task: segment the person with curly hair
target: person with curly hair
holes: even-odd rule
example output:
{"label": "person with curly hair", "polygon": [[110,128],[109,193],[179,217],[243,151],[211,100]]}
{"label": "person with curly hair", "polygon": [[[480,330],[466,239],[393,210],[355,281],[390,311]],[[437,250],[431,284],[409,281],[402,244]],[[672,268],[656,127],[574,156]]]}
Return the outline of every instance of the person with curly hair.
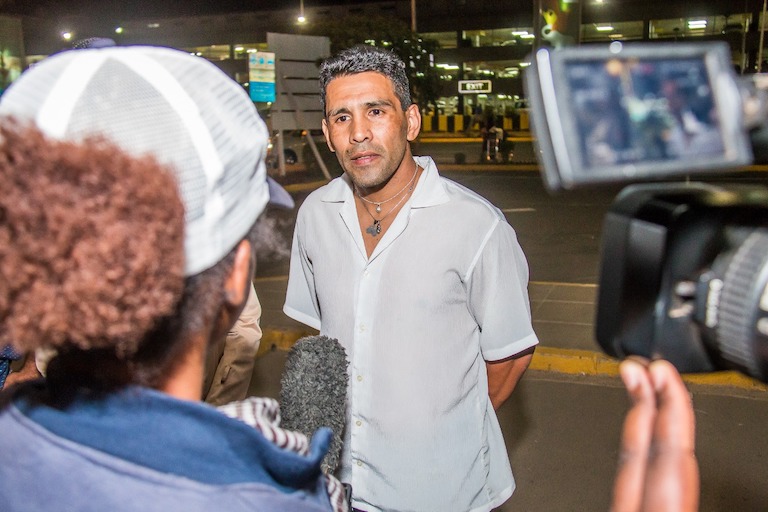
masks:
{"label": "person with curly hair", "polygon": [[[0,499],[4,510],[141,510],[318,511],[345,510],[332,497],[333,482],[319,468],[330,441],[330,431],[321,428],[311,439],[280,429],[275,401],[250,401],[219,410],[201,402],[205,357],[210,346],[229,332],[248,298],[255,266],[256,220],[269,201],[286,204],[287,193],[268,180],[264,163],[267,131],[245,91],[210,62],[173,49],[145,47],[115,47],[61,52],[24,73],[0,100],[0,346],[8,344],[22,354],[41,348],[56,350],[44,378],[8,386],[0,396],[0,450],[8,463],[0,464]],[[249,413],[250,425],[237,420]]]}

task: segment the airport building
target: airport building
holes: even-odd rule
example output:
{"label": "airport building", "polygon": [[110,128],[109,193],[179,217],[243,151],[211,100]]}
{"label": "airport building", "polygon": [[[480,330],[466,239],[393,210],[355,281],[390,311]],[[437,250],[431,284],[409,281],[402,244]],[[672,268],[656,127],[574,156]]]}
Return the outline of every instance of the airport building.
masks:
{"label": "airport building", "polygon": [[[248,81],[248,54],[267,50],[267,33],[309,34],[311,24],[327,18],[341,19],[351,15],[378,15],[400,19],[423,37],[439,41],[439,49],[434,56],[434,64],[440,71],[440,97],[435,108],[425,111],[427,127],[436,130],[458,131],[465,128],[473,112],[493,110],[503,117],[506,129],[526,129],[526,121],[522,75],[533,50],[540,44],[596,44],[620,41],[662,43],[686,40],[704,41],[721,40],[729,44],[735,69],[740,73],[756,72],[768,59],[761,47],[765,45],[762,31],[765,5],[757,0],[731,1],[643,0],[433,0],[350,1],[336,0],[295,0],[295,5],[259,0],[249,3],[249,11],[191,16],[135,17],[123,20],[92,22],[86,15],[49,18],[42,16],[23,16],[7,20],[1,27],[17,40],[23,32],[23,41],[13,46],[22,54],[15,66],[23,67],[66,47],[74,40],[95,35],[111,37],[121,44],[152,44],[176,47],[212,60],[240,83]],[[9,29],[15,23],[21,27],[18,33]]]}

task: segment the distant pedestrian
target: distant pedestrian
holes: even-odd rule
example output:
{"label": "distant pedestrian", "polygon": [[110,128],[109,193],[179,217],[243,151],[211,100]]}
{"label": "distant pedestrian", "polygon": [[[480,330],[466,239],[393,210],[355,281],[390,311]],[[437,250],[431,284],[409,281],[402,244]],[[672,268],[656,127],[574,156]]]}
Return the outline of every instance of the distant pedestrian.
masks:
{"label": "distant pedestrian", "polygon": [[475,105],[472,110],[472,114],[469,122],[465,130],[465,135],[470,135],[476,131],[479,133],[482,131],[483,123],[482,107],[479,105]]}
{"label": "distant pedestrian", "polygon": [[500,157],[500,146],[504,136],[504,132],[502,128],[497,126],[495,115],[491,112],[486,115],[486,120],[483,129],[483,153],[482,160],[486,162],[490,161],[495,162],[499,161]]}

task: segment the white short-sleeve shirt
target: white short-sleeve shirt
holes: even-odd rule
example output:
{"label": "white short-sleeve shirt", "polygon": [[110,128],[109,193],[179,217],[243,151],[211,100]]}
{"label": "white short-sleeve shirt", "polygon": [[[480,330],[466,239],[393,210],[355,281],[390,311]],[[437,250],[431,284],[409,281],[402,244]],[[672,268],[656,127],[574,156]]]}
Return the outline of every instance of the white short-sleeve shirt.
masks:
{"label": "white short-sleeve shirt", "polygon": [[477,194],[440,176],[430,157],[414,157],[424,171],[412,195],[368,259],[359,225],[350,183],[345,175],[312,193],[301,206],[294,235],[285,313],[335,339],[345,347],[349,360],[348,412],[340,478],[353,486],[354,507],[369,511],[488,511],[510,498],[515,486],[502,434],[489,397],[485,361],[505,359],[537,344],[530,317],[527,262],[513,230],[499,210]]}

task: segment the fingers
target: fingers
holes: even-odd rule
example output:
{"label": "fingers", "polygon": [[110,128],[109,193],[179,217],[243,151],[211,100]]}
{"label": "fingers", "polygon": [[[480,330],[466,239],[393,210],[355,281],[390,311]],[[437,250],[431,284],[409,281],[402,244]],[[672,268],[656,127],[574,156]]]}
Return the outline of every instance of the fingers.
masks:
{"label": "fingers", "polygon": [[651,382],[655,391],[658,411],[654,427],[645,485],[644,510],[685,512],[697,510],[699,494],[699,475],[697,462],[695,456],[695,418],[690,395],[679,374],[669,362],[660,360],[652,363],[648,369]]}
{"label": "fingers", "polygon": [[656,413],[656,401],[650,376],[642,362],[627,359],[620,364],[620,374],[632,402],[631,407],[626,416],[621,437],[618,469],[614,486],[613,501],[611,509],[614,512],[635,512],[641,510],[650,448]]}
{"label": "fingers", "polygon": [[676,369],[668,361],[659,360],[652,362],[648,369],[657,400],[658,415],[654,434],[654,438],[658,448],[676,452],[684,452],[693,453],[695,448],[695,417],[689,392]]}
{"label": "fingers", "polygon": [[612,507],[612,512],[639,512],[643,511],[664,512],[694,512],[698,509],[699,489],[699,478],[698,467],[695,457],[695,417],[689,393],[678,372],[669,362],[661,360],[650,363],[640,360],[628,359],[620,364],[620,373],[632,403],[626,417],[622,433],[619,466],[615,483]]}

